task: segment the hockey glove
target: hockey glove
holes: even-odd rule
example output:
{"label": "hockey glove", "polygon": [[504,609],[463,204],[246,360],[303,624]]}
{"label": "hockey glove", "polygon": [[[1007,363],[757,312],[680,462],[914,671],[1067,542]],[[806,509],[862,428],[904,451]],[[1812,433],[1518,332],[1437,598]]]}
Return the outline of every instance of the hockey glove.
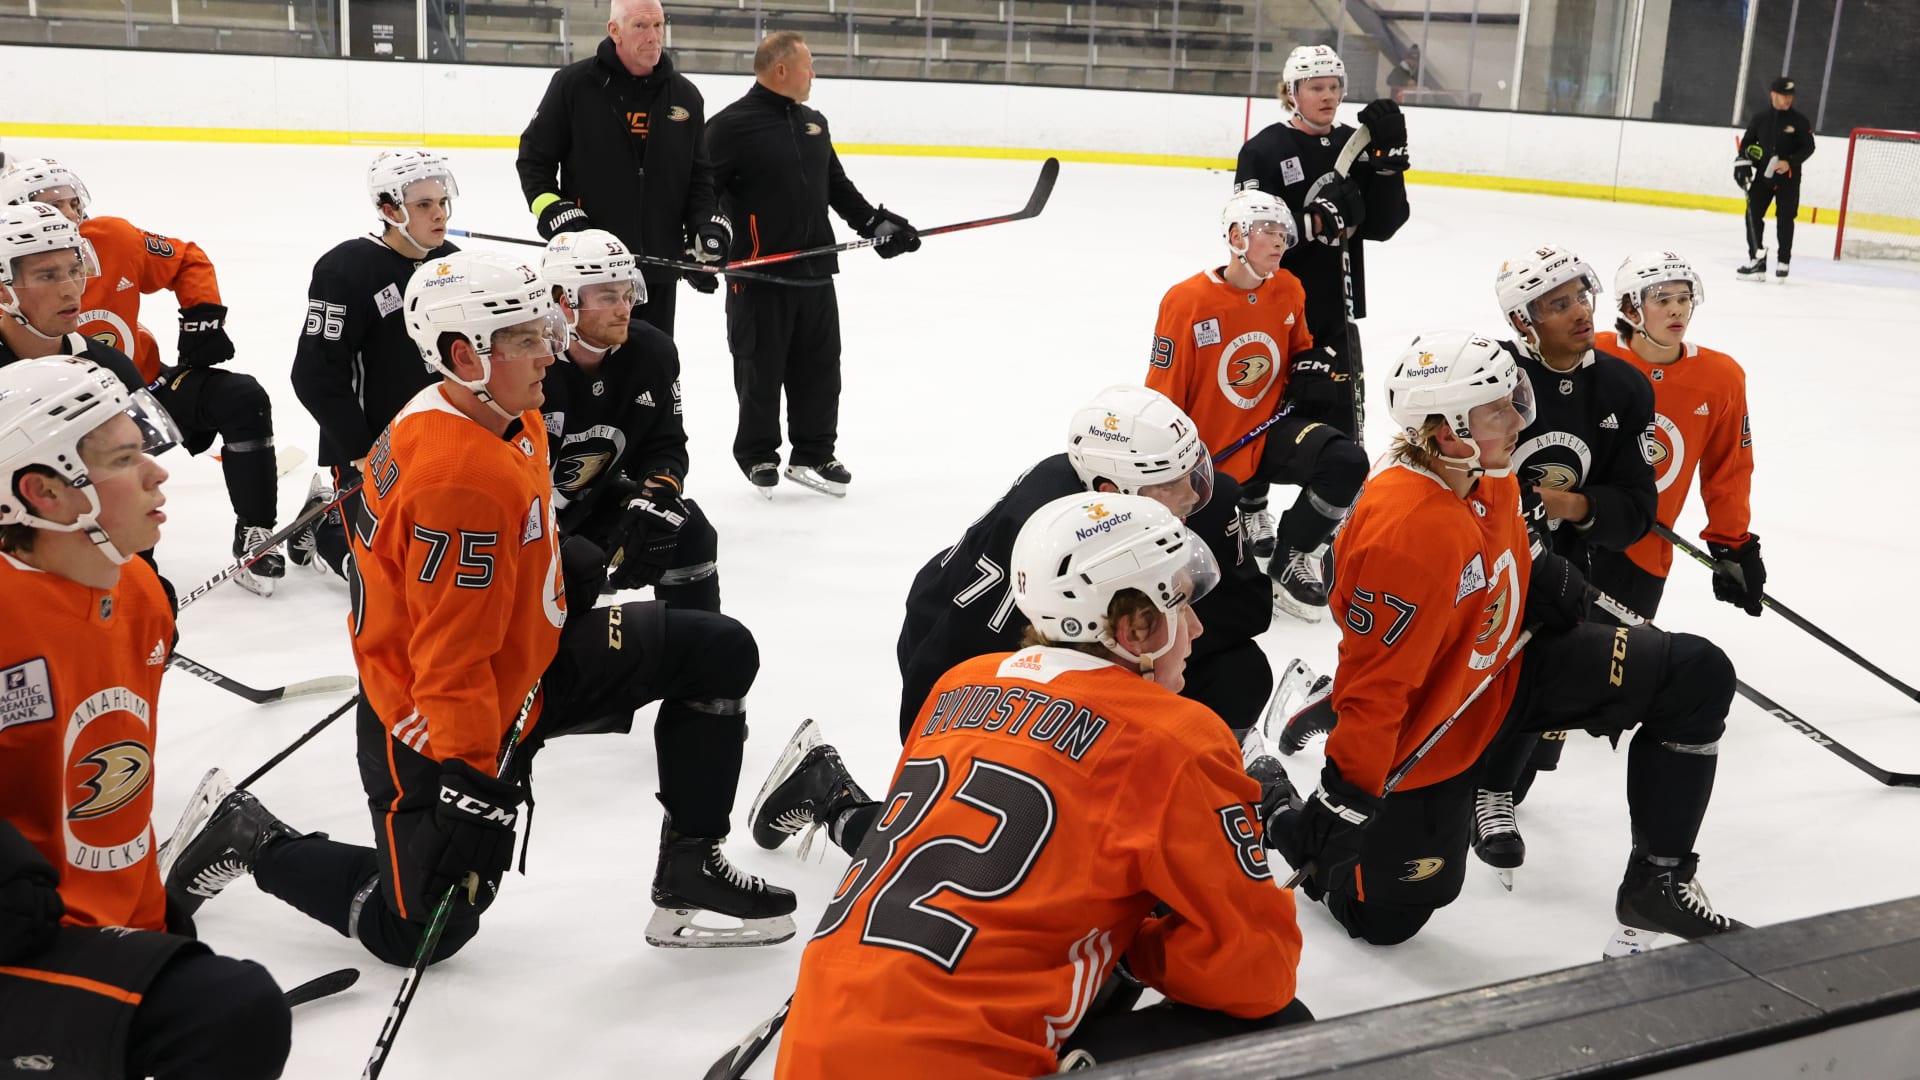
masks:
{"label": "hockey glove", "polygon": [[1334,366],[1338,358],[1330,347],[1317,347],[1298,353],[1290,362],[1288,381],[1284,391],[1285,398],[1303,415],[1328,415],[1342,404],[1342,398],[1336,383],[1345,377],[1336,375]]}
{"label": "hockey glove", "polygon": [[412,861],[427,874],[422,898],[427,905],[435,904],[448,888],[457,888],[456,898],[482,910],[490,904],[501,876],[511,866],[518,806],[523,796],[520,788],[479,771],[460,759],[442,762],[438,801],[428,820],[416,829],[409,844]]}
{"label": "hockey glove", "polygon": [[683,278],[691,288],[700,293],[710,295],[718,291],[720,284],[719,274],[696,270],[686,270],[681,272]]}
{"label": "hockey glove", "polygon": [[1358,183],[1349,176],[1328,184],[1305,208],[1304,215],[1308,239],[1336,247],[1363,223],[1365,212],[1364,194]]}
{"label": "hockey glove", "polygon": [[0,965],[10,964],[40,950],[52,942],[66,909],[58,889],[59,875],[41,854],[12,825],[0,820]]}
{"label": "hockey glove", "polygon": [[1715,598],[1743,609],[1751,616],[1761,616],[1763,609],[1763,591],[1767,576],[1757,535],[1751,534],[1744,544],[1733,546],[1709,542],[1709,552],[1717,564],[1713,585]]}
{"label": "hockey glove", "polygon": [[228,310],[226,306],[212,303],[201,303],[180,310],[180,329],[177,347],[178,360],[185,367],[202,367],[216,365],[235,356],[235,348],[224,326]]}
{"label": "hockey glove", "polygon": [[574,615],[592,610],[596,606],[607,579],[607,556],[604,550],[594,542],[578,535],[564,535],[560,547],[563,586],[568,613]]}
{"label": "hockey glove", "polygon": [[551,240],[554,236],[562,233],[583,231],[594,227],[581,207],[573,200],[557,199],[538,210],[537,229],[543,240]]}
{"label": "hockey glove", "polygon": [[1569,560],[1555,552],[1548,551],[1534,557],[1526,598],[1524,621],[1528,626],[1537,626],[1549,631],[1567,630],[1585,620],[1588,604],[1587,596],[1588,584],[1584,576]]}
{"label": "hockey glove", "polygon": [[1305,865],[1311,864],[1311,878],[1321,890],[1352,892],[1356,871],[1364,849],[1364,834],[1379,812],[1383,800],[1343,780],[1336,763],[1329,757],[1323,769],[1320,789],[1307,799],[1301,813],[1290,817],[1296,848]]}
{"label": "hockey glove", "polygon": [[732,241],[732,230],[730,220],[724,215],[714,214],[707,221],[700,224],[695,232],[694,242],[689,252],[696,261],[703,263],[723,261],[730,249]]}
{"label": "hockey glove", "polygon": [[1359,122],[1368,128],[1371,137],[1364,154],[1376,171],[1384,174],[1399,173],[1410,167],[1407,143],[1407,132],[1404,115],[1398,104],[1389,99],[1378,99],[1365,106],[1359,115]]}
{"label": "hockey glove", "polygon": [[688,512],[675,487],[669,482],[645,488],[632,500],[610,537],[610,581],[617,590],[655,585],[672,563],[678,534],[686,521]]}
{"label": "hockey glove", "polygon": [[919,234],[906,219],[881,205],[859,231],[861,236],[880,240],[875,249],[882,258],[892,258],[904,253],[916,252],[921,246]]}
{"label": "hockey glove", "polygon": [[1264,754],[1245,764],[1247,774],[1261,784],[1261,797],[1257,808],[1265,833],[1272,834],[1281,826],[1280,814],[1301,809],[1303,804],[1297,790],[1277,758]]}
{"label": "hockey glove", "polygon": [[1733,174],[1736,183],[1743,191],[1750,189],[1755,175],[1755,165],[1751,162],[1743,159],[1737,161],[1734,167]]}

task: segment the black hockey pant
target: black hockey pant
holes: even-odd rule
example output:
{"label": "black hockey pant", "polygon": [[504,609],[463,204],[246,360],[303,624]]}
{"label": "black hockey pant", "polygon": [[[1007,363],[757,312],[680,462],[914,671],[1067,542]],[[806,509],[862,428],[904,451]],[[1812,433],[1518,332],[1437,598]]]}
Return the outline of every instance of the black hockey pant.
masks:
{"label": "black hockey pant", "polygon": [[1768,180],[1757,177],[1747,191],[1746,227],[1749,258],[1756,258],[1764,248],[1764,234],[1765,218],[1770,203],[1775,209],[1777,241],[1776,265],[1790,262],[1800,196],[1800,182],[1798,178]]}
{"label": "black hockey pant", "polygon": [[1268,429],[1254,476],[1242,486],[1240,506],[1249,512],[1266,508],[1270,483],[1299,485],[1299,496],[1279,520],[1276,538],[1277,560],[1290,550],[1310,551],[1329,538],[1357,498],[1369,467],[1364,451],[1338,426],[1320,420],[1290,416]]}
{"label": "black hockey pant", "polygon": [[222,440],[221,465],[235,517],[242,523],[272,529],[276,523],[277,479],[270,398],[252,376],[216,367],[183,367],[164,370],[152,393],[182,430],[188,452],[197,454],[210,447],[216,435]]}
{"label": "black hockey pant", "polygon": [[836,292],[830,278],[815,286],[785,286],[735,281],[728,284],[727,325],[739,411],[733,454],[743,473],[756,463],[779,460],[781,394],[785,390],[791,465],[821,465],[835,459],[841,375],[841,341]]}
{"label": "black hockey pant", "polygon": [[1141,1009],[1100,1013],[1090,1016],[1067,1040],[1065,1051],[1085,1050],[1098,1065],[1162,1051],[1312,1022],[1314,1018],[1309,1008],[1296,998],[1281,1010],[1267,1016],[1249,1019],[1169,1000]]}

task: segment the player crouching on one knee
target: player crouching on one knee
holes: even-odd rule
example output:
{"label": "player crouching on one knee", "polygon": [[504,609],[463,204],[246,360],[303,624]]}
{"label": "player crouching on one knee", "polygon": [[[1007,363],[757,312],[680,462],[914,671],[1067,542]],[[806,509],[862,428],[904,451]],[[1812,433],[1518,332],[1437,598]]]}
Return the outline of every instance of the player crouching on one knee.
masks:
{"label": "player crouching on one knee", "polygon": [[[1614,907],[1621,926],[1606,955],[1638,951],[1663,932],[1696,939],[1741,925],[1713,912],[1695,875],[1694,844],[1711,795],[1719,740],[1734,689],[1733,668],[1719,648],[1693,635],[1584,622],[1589,593],[1583,576],[1562,557],[1534,546],[1512,470],[1517,438],[1532,418],[1532,389],[1511,355],[1485,336],[1446,332],[1419,336],[1400,358],[1388,383],[1389,412],[1400,427],[1389,465],[1370,479],[1338,544],[1333,607],[1343,634],[1331,701],[1339,720],[1328,739],[1320,789],[1297,810],[1284,798],[1268,798],[1268,835],[1290,864],[1311,869],[1307,888],[1353,936],[1381,946],[1406,941],[1457,895],[1464,878],[1478,769],[1490,748],[1546,730],[1584,729],[1615,738],[1638,725],[1628,753],[1627,797],[1633,847]],[[1413,750],[1448,721],[1453,726],[1421,757]]]}
{"label": "player crouching on one knee", "polygon": [[215,955],[195,940],[191,919],[162,890],[151,821],[158,694],[174,634],[174,613],[153,569],[133,553],[153,548],[163,523],[165,471],[150,457],[180,436],[146,392],[128,392],[114,374],[81,358],[55,355],[0,367],[0,671],[6,676],[0,730],[0,1050],[22,1074],[55,1068],[86,1076],[269,1078],[279,1076],[290,1048],[290,1016],[275,980],[258,964]]}
{"label": "player crouching on one knee", "polygon": [[[746,733],[744,699],[759,666],[752,633],[728,616],[646,602],[595,608],[605,569],[598,557],[570,558],[555,528],[541,388],[544,374],[566,343],[566,326],[550,285],[531,266],[465,251],[424,263],[409,281],[404,302],[412,338],[443,379],[419,392],[376,441],[366,462],[366,510],[352,534],[355,601],[349,623],[363,691],[357,726],[361,780],[371,808],[375,848],[295,834],[243,790],[227,797],[173,867],[168,882],[198,904],[250,871],[258,886],[397,965],[411,962],[438,900],[460,882],[479,881],[459,891],[433,960],[451,955],[472,938],[512,859],[519,805],[527,799],[531,760],[548,740],[570,734],[630,731],[636,709],[660,700],[655,730],[664,821],[647,941],[671,947],[773,944],[792,936],[793,895],[733,868],[722,852]],[[718,927],[694,921],[709,913],[740,922]],[[511,748],[510,770],[499,776],[502,748]]]}
{"label": "player crouching on one knee", "polygon": [[[908,737],[886,805],[894,809],[872,828],[805,953],[783,1036],[777,1074],[786,1080],[889,1078],[908,1075],[1008,1079],[1050,1074],[1080,1051],[1103,1061],[1312,1019],[1294,994],[1300,939],[1291,895],[1273,887],[1255,814],[1261,787],[1244,772],[1234,740],[1212,711],[1177,696],[1200,622],[1191,605],[1219,576],[1206,545],[1156,501],[1146,496],[1082,492],[1047,502],[1021,527],[1010,562],[1015,602],[1032,624],[1024,647],[965,660],[936,681]],[[1131,1012],[1140,982],[1164,992],[1167,1003]],[[1123,963],[1137,983],[1095,995]],[[939,886],[966,881],[965,894]]]}

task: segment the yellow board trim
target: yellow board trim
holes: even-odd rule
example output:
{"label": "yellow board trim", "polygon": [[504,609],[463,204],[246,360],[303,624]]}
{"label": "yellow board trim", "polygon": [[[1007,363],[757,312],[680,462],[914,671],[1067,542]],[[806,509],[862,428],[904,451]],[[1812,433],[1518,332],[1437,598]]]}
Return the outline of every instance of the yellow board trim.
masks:
{"label": "yellow board trim", "polygon": [[[344,131],[0,122],[0,137],[306,145],[386,145],[465,149],[515,149],[519,136],[413,132]],[[1556,196],[1741,214],[1746,204],[1742,198],[1552,180],[1414,170],[1407,178],[1413,184]],[[835,147],[843,155],[1009,160],[1042,160],[1048,157],[1079,163],[1234,170],[1236,158],[1131,152],[904,144],[842,143]],[[1873,223],[1862,221],[1862,227],[1905,233],[1920,233],[1920,221],[1873,214]],[[1802,206],[1802,219],[1813,224],[1838,218],[1834,209]]]}

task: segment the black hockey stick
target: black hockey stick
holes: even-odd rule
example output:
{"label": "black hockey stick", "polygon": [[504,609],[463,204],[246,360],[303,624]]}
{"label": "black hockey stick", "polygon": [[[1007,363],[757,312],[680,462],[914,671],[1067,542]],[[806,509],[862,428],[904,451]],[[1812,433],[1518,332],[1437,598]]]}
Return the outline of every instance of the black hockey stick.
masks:
{"label": "black hockey stick", "polygon": [[257,547],[237,559],[191,591],[180,596],[176,605],[176,613],[245,569],[300,531],[309,527],[327,512],[359,489],[360,484],[354,484],[335,493],[331,501],[308,508],[291,523],[271,535]]}
{"label": "black hockey stick", "polygon": [[[1920,691],[1872,663],[1844,644],[1770,595],[1762,591],[1762,603],[1814,637],[1916,701],[1920,701]],[[1717,560],[1656,520],[1652,528],[1656,534],[1716,573],[1728,576],[1745,586],[1737,564]]]}
{"label": "black hockey stick", "polygon": [[[1736,679],[1736,688],[1739,693],[1766,712],[1818,745],[1823,747],[1885,786],[1920,787],[1920,773],[1898,773],[1879,767],[1744,682]],[[1590,601],[1630,625],[1652,625],[1610,596],[1589,586],[1588,595]]]}
{"label": "black hockey stick", "polygon": [[[1050,156],[1043,163],[1040,174],[1025,206],[1019,210],[1007,214],[918,230],[917,235],[922,238],[1034,218],[1041,213],[1049,199],[1059,171],[1059,160]],[[858,239],[841,243],[738,260],[712,268],[722,273],[733,273],[739,268],[769,265],[792,260],[839,253],[878,246],[887,238],[881,237]]]}
{"label": "black hockey stick", "polygon": [[360,975],[359,969],[346,968],[337,970],[298,985],[286,991],[284,997],[286,1005],[291,1008],[343,992],[355,985]]}
{"label": "black hockey stick", "polygon": [[323,731],[329,725],[347,712],[355,708],[362,698],[358,693],[342,704],[288,746],[253,771],[237,784],[237,788],[249,788],[265,774]]}
{"label": "black hockey stick", "polygon": [[263,690],[249,686],[176,652],[168,659],[168,666],[206,680],[255,704],[266,704],[288,699],[353,689],[357,684],[357,679],[345,676],[316,678]]}
{"label": "black hockey stick", "polygon": [[[1339,243],[1339,249],[1345,309],[1345,332],[1348,338],[1347,351],[1351,358],[1359,357],[1358,329],[1356,324],[1349,236],[1343,231]],[[1356,127],[1336,159],[1331,172],[1342,179],[1348,179],[1352,165],[1371,142],[1370,128],[1363,124]],[[1354,362],[1351,376],[1355,381],[1353,396],[1354,441],[1364,447],[1364,370],[1362,362]],[[1311,203],[1328,181],[1324,175],[1304,194],[1303,205]]]}
{"label": "black hockey stick", "polygon": [[[730,273],[744,279],[784,285],[803,285],[808,283],[794,279],[745,271],[728,271],[719,263],[707,264],[681,261],[635,253],[635,260],[640,263],[671,268],[685,272],[716,273]],[[545,248],[545,242],[517,237],[466,230],[448,228],[447,234],[459,237]]]}
{"label": "black hockey stick", "polygon": [[732,1047],[703,1074],[703,1080],[741,1080],[746,1070],[755,1062],[784,1026],[793,998],[791,994],[784,1004],[773,1014],[754,1029],[739,1043]]}
{"label": "black hockey stick", "polygon": [[1295,403],[1287,402],[1270,417],[1242,436],[1230,446],[1212,455],[1212,464],[1218,465],[1260,436],[1291,413]]}

